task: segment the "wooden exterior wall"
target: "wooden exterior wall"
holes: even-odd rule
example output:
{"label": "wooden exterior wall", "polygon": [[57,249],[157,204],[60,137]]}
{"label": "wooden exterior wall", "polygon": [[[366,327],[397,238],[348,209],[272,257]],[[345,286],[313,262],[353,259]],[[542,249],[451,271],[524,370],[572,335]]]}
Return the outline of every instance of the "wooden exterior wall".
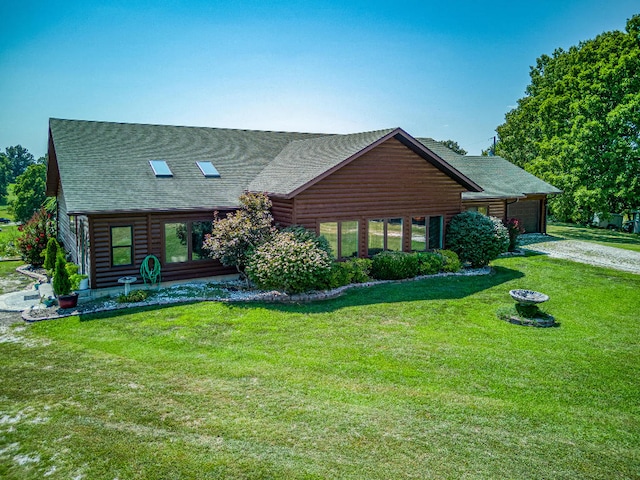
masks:
{"label": "wooden exterior wall", "polygon": [[462,205],[464,211],[474,207],[488,207],[488,215],[496,217],[505,220],[511,217],[516,217],[525,222],[527,233],[546,233],[546,195],[531,195],[518,199],[514,198],[506,199],[472,200],[463,200]]}
{"label": "wooden exterior wall", "polygon": [[489,216],[493,216],[502,219],[506,219],[506,207],[507,201],[503,199],[493,199],[489,200],[463,200],[462,205],[463,211],[469,210],[474,207],[487,207]]}
{"label": "wooden exterior wall", "polygon": [[[93,261],[91,265],[90,280],[91,288],[101,288],[119,285],[117,281],[122,276],[137,276],[140,282],[140,266],[147,255],[154,254],[161,262],[161,269],[162,281],[183,280],[193,278],[199,278],[236,273],[235,269],[222,266],[218,261],[207,259],[175,263],[168,263],[164,257],[164,223],[182,223],[196,221],[213,221],[213,211],[208,212],[183,212],[99,215],[91,216],[89,221],[91,238],[90,242],[93,254]],[[125,266],[111,266],[111,227],[133,226],[133,264]]]}
{"label": "wooden exterior wall", "polygon": [[[454,180],[395,139],[389,140],[363,155],[289,200],[272,198],[274,218],[283,225],[300,224],[319,233],[319,223],[341,220],[359,220],[359,254],[364,257],[367,253],[368,219],[403,218],[404,225],[410,225],[412,217],[442,215],[446,224],[450,218],[461,211],[461,193],[466,190]],[[409,228],[404,228],[403,249],[409,251],[411,242]]]}
{"label": "wooden exterior wall", "polygon": [[524,199],[520,199],[516,202],[508,202],[507,209],[507,216],[520,218],[524,223],[525,229],[527,233],[546,233],[546,195],[527,195]]}

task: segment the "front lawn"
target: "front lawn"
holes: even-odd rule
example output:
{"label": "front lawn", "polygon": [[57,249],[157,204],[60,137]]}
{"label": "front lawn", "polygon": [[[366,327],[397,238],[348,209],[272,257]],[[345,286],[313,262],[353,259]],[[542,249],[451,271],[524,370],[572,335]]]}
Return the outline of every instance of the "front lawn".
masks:
{"label": "front lawn", "polygon": [[[88,479],[173,478],[602,478],[636,478],[640,469],[640,352],[639,348],[640,276],[537,256],[496,260],[494,275],[438,278],[352,290],[339,299],[303,305],[199,303],[59,320],[0,330],[0,478],[84,478]],[[528,287],[551,295],[545,309],[556,317],[560,327],[543,329],[513,325],[495,317],[498,307],[512,303],[507,290]]]}
{"label": "front lawn", "polygon": [[596,243],[603,245],[626,249],[640,252],[640,235],[592,227],[585,227],[573,224],[563,223],[549,223],[547,226],[547,233],[556,237],[563,238],[569,240],[578,240]]}

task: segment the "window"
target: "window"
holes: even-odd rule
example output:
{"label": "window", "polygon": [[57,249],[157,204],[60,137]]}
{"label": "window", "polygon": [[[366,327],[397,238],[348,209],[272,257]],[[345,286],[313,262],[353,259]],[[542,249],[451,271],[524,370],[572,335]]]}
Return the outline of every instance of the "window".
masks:
{"label": "window", "polygon": [[187,223],[167,223],[165,226],[165,259],[166,263],[171,263],[186,262],[188,258],[187,233]]}
{"label": "window", "polygon": [[214,165],[210,162],[198,161],[196,163],[199,168],[204,176],[207,177],[218,178],[221,176],[217,170]]}
{"label": "window", "polygon": [[430,216],[429,219],[428,242],[428,249],[441,249],[443,245],[443,216]]}
{"label": "window", "polygon": [[358,256],[358,233],[359,225],[358,221],[343,221],[339,222],[326,222],[320,223],[319,234],[325,237],[329,243],[335,258],[349,258]]}
{"label": "window", "polygon": [[203,249],[204,236],[212,231],[211,222],[203,221],[195,221],[197,222],[173,223],[166,223],[164,227],[165,239],[165,263],[176,263],[201,260],[208,258],[207,251]]}
{"label": "window", "polygon": [[371,256],[383,250],[403,251],[403,218],[393,218],[391,219],[373,219],[368,221],[368,255]]}
{"label": "window", "polygon": [[340,223],[340,236],[341,240],[340,245],[340,258],[345,258],[358,257],[359,231],[359,221],[344,221]]}
{"label": "window", "polygon": [[208,258],[208,254],[206,250],[203,249],[203,243],[206,234],[210,234],[212,230],[212,222],[191,222],[191,242],[192,260],[199,260]]}
{"label": "window", "polygon": [[338,222],[324,222],[320,223],[319,234],[325,238],[328,242],[331,248],[334,257],[338,257],[339,253],[338,246]]}
{"label": "window", "polygon": [[413,217],[411,227],[411,247],[412,251],[423,251],[427,250],[427,238],[426,217]]}
{"label": "window", "polygon": [[488,206],[470,206],[472,207],[467,207],[466,211],[474,211],[482,214],[486,216],[488,215]]}
{"label": "window", "polygon": [[133,243],[132,226],[119,226],[110,228],[111,252],[111,262],[112,266],[125,266],[133,264]]}
{"label": "window", "polygon": [[150,160],[149,163],[156,177],[172,177],[173,175],[167,163],[163,160]]}
{"label": "window", "polygon": [[442,248],[443,216],[432,216],[430,217],[413,217],[411,228],[411,247],[413,251],[424,251],[428,249],[437,249]]}

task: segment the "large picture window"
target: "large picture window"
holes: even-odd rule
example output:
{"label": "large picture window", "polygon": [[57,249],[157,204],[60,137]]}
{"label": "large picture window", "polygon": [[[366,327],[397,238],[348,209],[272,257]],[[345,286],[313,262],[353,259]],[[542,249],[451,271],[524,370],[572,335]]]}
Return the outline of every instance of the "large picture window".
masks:
{"label": "large picture window", "polygon": [[403,222],[402,218],[393,218],[389,219],[373,219],[368,221],[368,255],[371,256],[383,250],[399,251],[403,251]]}
{"label": "large picture window", "polygon": [[112,266],[127,266],[133,264],[133,239],[132,226],[114,226],[110,228],[111,252],[111,262]]}
{"label": "large picture window", "polygon": [[340,222],[326,222],[320,223],[319,230],[319,234],[325,237],[329,243],[335,258],[349,258],[358,256],[358,237],[359,225],[358,221],[342,221]]}
{"label": "large picture window", "polygon": [[411,225],[411,249],[414,251],[424,251],[430,249],[438,249],[442,248],[443,216],[425,216],[423,217],[413,217]]}
{"label": "large picture window", "polygon": [[211,222],[201,221],[196,222],[174,223],[166,223],[164,227],[165,243],[165,263],[176,263],[201,260],[208,258],[207,253],[203,248],[204,237],[207,233],[211,233]]}

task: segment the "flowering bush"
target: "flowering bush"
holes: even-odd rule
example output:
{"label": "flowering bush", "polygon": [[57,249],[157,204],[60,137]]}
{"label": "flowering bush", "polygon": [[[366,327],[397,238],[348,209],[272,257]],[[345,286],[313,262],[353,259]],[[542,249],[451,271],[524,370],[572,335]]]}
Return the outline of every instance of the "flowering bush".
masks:
{"label": "flowering bush", "polygon": [[243,274],[249,258],[255,249],[270,239],[275,232],[273,224],[273,218],[270,212],[271,202],[265,194],[246,193],[240,196],[241,208],[234,212],[230,213],[224,218],[218,218],[217,211],[213,223],[212,234],[206,234],[202,249],[208,250],[211,258],[218,259],[225,266],[235,266],[239,273]]}
{"label": "flowering bush", "polygon": [[266,289],[275,289],[290,293],[298,293],[322,288],[326,285],[332,262],[329,254],[317,246],[316,242],[311,239],[304,241],[298,240],[294,232],[279,232],[268,241],[255,249],[249,259],[246,268],[247,275],[258,287]]}
{"label": "flowering bush", "polygon": [[509,242],[508,232],[500,220],[494,217],[488,217],[477,212],[467,211],[453,217],[447,227],[446,241],[447,247],[457,253],[462,262],[469,262],[475,268],[486,266],[492,260],[507,250]]}
{"label": "flowering bush", "polygon": [[43,255],[50,237],[54,236],[55,230],[51,217],[43,207],[33,214],[32,218],[25,224],[18,227],[21,235],[17,240],[17,245],[23,260],[35,267],[42,266],[44,261]]}
{"label": "flowering bush", "polygon": [[525,233],[525,230],[522,221],[517,218],[510,218],[505,222],[505,226],[507,229],[509,237],[509,242],[508,251],[511,252],[515,251],[517,244],[517,240],[520,234]]}

